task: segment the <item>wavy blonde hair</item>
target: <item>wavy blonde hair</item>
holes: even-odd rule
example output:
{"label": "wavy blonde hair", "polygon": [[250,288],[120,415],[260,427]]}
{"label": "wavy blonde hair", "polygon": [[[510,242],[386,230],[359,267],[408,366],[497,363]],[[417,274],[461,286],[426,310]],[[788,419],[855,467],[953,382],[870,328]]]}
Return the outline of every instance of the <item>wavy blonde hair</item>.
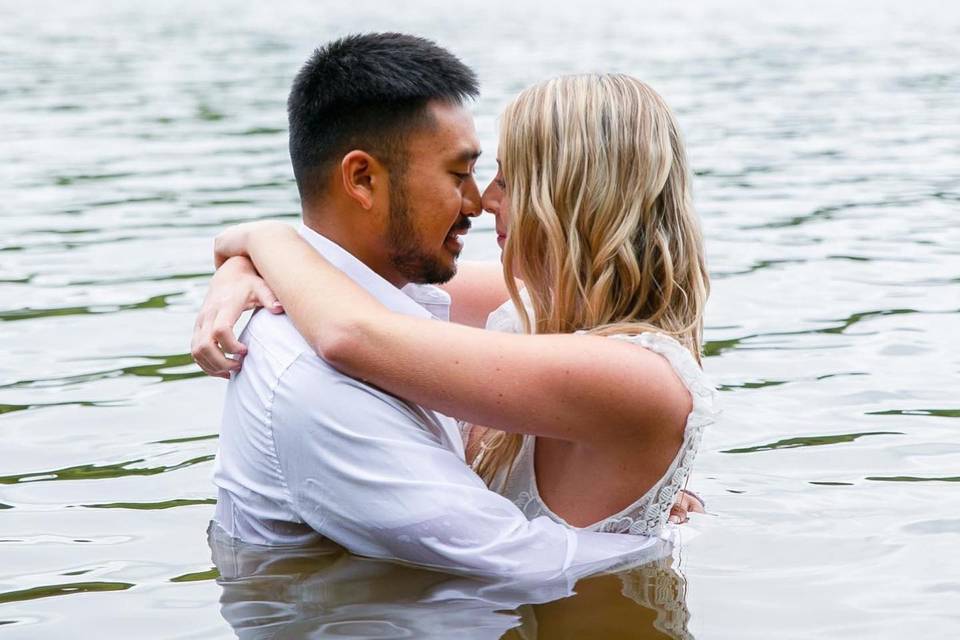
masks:
{"label": "wavy blonde hair", "polygon": [[[679,128],[667,104],[649,86],[631,76],[619,74],[588,74],[554,78],[525,89],[506,109],[501,122],[499,154],[512,214],[503,257],[505,280],[527,333],[568,333],[583,330],[596,335],[627,334],[655,331],[675,337],[700,361],[704,307],[710,289],[699,223],[692,204],[689,172]],[[509,469],[523,444],[521,434],[487,431],[473,467],[489,485],[501,469]],[[532,305],[532,318],[521,300],[515,277],[522,278]]]}

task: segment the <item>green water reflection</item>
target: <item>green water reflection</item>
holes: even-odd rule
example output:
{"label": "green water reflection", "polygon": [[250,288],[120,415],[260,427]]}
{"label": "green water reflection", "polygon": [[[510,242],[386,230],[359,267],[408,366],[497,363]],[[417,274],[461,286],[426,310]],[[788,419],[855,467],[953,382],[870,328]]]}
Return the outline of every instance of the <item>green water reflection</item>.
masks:
{"label": "green water reflection", "polygon": [[0,484],[13,484],[29,482],[63,481],[78,480],[96,480],[134,476],[149,476],[174,471],[210,461],[215,457],[212,453],[194,458],[172,466],[164,466],[137,468],[129,468],[129,465],[144,462],[142,458],[114,464],[104,465],[97,465],[93,464],[68,467],[54,470],[4,476],[0,476]]}
{"label": "green water reflection", "polygon": [[38,309],[22,309],[6,311],[0,311],[0,322],[7,322],[29,320],[41,318],[78,315],[92,315],[140,309],[160,309],[169,306],[169,299],[183,295],[179,292],[153,296],[140,302],[116,305],[93,305]]}
{"label": "green water reflection", "polygon": [[[0,389],[12,389],[36,387],[60,387],[86,383],[125,375],[150,378],[159,378],[161,382],[168,382],[199,377],[204,375],[194,364],[192,357],[189,353],[156,356],[144,355],[121,356],[110,360],[135,358],[153,361],[152,364],[129,366],[70,376],[22,380],[4,385],[0,385]],[[166,370],[188,366],[194,371],[178,372],[170,372]],[[21,405],[6,405],[16,407]]]}
{"label": "green water reflection", "polygon": [[63,402],[42,403],[26,404],[0,404],[0,414],[9,413],[31,409],[36,409],[49,407],[64,406],[106,407],[115,406],[123,403],[120,401],[67,401]]}
{"label": "green water reflection", "polygon": [[175,583],[200,582],[201,581],[215,580],[220,577],[220,571],[215,567],[211,567],[210,569],[203,571],[184,574],[172,578],[168,581]]}
{"label": "green water reflection", "polygon": [[888,410],[867,412],[866,415],[877,415],[884,416],[888,415],[907,416],[924,416],[943,417],[956,418],[960,417],[960,409],[894,409]]}
{"label": "green water reflection", "polygon": [[903,435],[903,432],[883,431],[842,434],[822,436],[811,436],[783,439],[772,443],[748,447],[724,450],[720,453],[736,454],[805,447],[812,447],[853,442],[862,437],[880,435]]}
{"label": "green water reflection", "polygon": [[81,582],[42,586],[29,589],[0,593],[0,604],[16,602],[83,593],[114,591],[121,591],[129,589],[135,585],[130,583],[120,582]]}
{"label": "green water reflection", "polygon": [[905,476],[872,476],[865,478],[865,480],[887,482],[906,482],[910,483],[917,482],[960,482],[960,476],[948,477],[927,477]]}
{"label": "green water reflection", "polygon": [[85,508],[108,509],[158,510],[162,510],[184,506],[203,505],[211,505],[216,504],[216,499],[212,498],[205,499],[174,499],[157,502],[122,502],[81,505]]}

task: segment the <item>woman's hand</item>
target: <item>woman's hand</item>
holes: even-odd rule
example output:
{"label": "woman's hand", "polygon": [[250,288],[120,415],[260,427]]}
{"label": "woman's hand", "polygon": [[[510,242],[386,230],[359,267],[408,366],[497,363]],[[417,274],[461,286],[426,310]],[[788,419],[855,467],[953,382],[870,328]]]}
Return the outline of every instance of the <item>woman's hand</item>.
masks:
{"label": "woman's hand", "polygon": [[705,508],[705,504],[700,497],[691,491],[681,490],[678,494],[674,504],[671,509],[668,521],[674,524],[683,524],[689,521],[689,513],[706,513]]}
{"label": "woman's hand", "polygon": [[[206,374],[217,377],[229,378],[231,372],[239,370],[247,347],[237,340],[232,329],[243,311],[263,306],[273,313],[282,313],[283,309],[276,297],[256,271],[249,259],[238,255],[232,257],[225,257],[212,279],[206,296],[196,321],[191,343],[191,353],[195,361]],[[225,237],[230,244],[224,245],[230,250],[235,250],[240,240],[233,232],[235,226],[217,238]]]}

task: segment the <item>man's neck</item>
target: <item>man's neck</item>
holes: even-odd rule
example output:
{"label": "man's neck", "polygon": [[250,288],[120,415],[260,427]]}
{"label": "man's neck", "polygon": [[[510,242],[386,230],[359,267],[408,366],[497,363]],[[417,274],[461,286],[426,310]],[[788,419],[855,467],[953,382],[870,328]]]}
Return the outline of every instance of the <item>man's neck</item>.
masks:
{"label": "man's neck", "polygon": [[373,271],[399,289],[406,285],[409,281],[399,274],[392,265],[389,257],[381,250],[374,246],[365,245],[362,241],[366,235],[341,223],[336,214],[332,212],[325,214],[314,212],[308,213],[304,212],[302,217],[304,225],[338,245],[363,263]]}

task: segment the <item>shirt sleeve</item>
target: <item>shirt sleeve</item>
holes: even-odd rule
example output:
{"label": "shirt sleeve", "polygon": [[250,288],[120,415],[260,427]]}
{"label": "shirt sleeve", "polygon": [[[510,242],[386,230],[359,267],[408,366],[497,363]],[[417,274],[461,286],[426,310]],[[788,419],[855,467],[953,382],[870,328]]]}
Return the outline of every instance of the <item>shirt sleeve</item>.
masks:
{"label": "shirt sleeve", "polygon": [[644,537],[573,530],[544,517],[529,521],[513,503],[490,490],[456,453],[442,444],[441,428],[434,415],[377,389],[340,374],[318,358],[301,355],[282,375],[273,400],[271,421],[277,453],[294,511],[313,529],[358,555],[403,561],[456,572],[504,577],[553,577],[561,573],[577,576],[651,557],[659,541]]}

